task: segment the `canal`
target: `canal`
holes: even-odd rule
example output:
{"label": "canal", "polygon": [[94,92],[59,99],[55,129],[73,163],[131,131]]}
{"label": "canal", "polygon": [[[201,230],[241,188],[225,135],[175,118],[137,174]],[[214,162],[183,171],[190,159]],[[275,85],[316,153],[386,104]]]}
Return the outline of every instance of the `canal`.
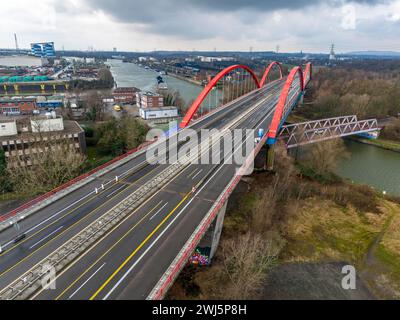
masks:
{"label": "canal", "polygon": [[380,191],[385,191],[391,195],[400,196],[400,153],[395,152],[345,139],[345,146],[350,155],[350,158],[341,160],[339,162],[336,172],[339,176],[347,178],[355,182],[369,185]]}
{"label": "canal", "polygon": [[[340,176],[351,180],[357,183],[367,184],[378,190],[386,192],[393,195],[400,196],[400,153],[393,152],[369,145],[363,144],[345,139],[345,146],[351,157],[339,161],[336,172]],[[135,86],[142,90],[154,91],[156,86],[156,77],[158,73],[152,70],[149,70],[132,63],[124,63],[119,60],[109,60],[108,63],[118,86]],[[191,101],[196,98],[203,88],[190,83],[170,76],[164,76],[171,91],[180,91],[181,96],[187,104]]]}
{"label": "canal", "polygon": [[[156,78],[159,74],[155,71],[144,68],[132,63],[124,63],[120,60],[116,60],[112,59],[107,61],[108,64],[116,82],[119,87],[130,86],[136,87],[143,91],[155,91],[157,83]],[[185,102],[187,104],[197,97],[200,92],[202,91],[203,87],[166,75],[162,75],[163,78],[167,84],[170,91],[178,91]]]}

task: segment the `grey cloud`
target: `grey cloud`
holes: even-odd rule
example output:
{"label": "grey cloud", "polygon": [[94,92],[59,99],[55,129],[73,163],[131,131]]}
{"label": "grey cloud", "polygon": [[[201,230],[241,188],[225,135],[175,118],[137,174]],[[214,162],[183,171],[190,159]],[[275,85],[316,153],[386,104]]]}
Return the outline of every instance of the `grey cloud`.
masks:
{"label": "grey cloud", "polygon": [[233,12],[240,10],[248,11],[269,12],[281,9],[296,10],[307,7],[323,4],[334,6],[342,5],[348,3],[354,3],[372,5],[391,2],[393,0],[284,0],[286,1],[278,0],[150,0],[86,0],[94,8],[100,9],[122,20],[132,22],[138,21],[142,22],[149,21],[153,21],[158,17],[173,15],[182,15],[186,12],[198,12],[202,10],[208,13],[212,13],[216,11],[222,11],[226,13]]}
{"label": "grey cloud", "polygon": [[[264,40],[264,35],[260,36],[260,32],[252,32],[252,27],[257,26],[261,20],[271,19],[271,13],[277,10],[287,10],[291,12],[304,12],[318,5],[327,5],[335,7],[350,3],[368,5],[372,6],[392,2],[391,0],[268,0],[149,0],[85,0],[86,4],[94,11],[101,11],[109,15],[116,21],[130,24],[139,31],[164,36],[171,36],[183,39],[198,40],[205,40],[220,37],[226,39],[231,39],[237,36]],[[309,36],[314,32],[317,37],[320,30],[311,30],[304,29],[286,30],[286,34],[294,34],[299,38],[303,32]],[[265,30],[265,36],[269,36],[269,31]]]}

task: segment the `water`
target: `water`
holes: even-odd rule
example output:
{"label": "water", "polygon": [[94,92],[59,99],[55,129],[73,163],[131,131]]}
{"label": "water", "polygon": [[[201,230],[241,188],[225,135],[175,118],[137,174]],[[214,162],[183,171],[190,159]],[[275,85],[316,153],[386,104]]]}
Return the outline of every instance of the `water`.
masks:
{"label": "water", "polygon": [[[119,87],[130,86],[136,87],[143,91],[150,91],[154,92],[156,89],[156,78],[159,74],[153,70],[149,70],[132,63],[124,63],[120,60],[108,60],[107,64],[109,64],[113,75],[116,82]],[[161,76],[166,82],[170,91],[179,91],[180,95],[187,105],[198,96],[203,89],[203,87],[166,75]]]}
{"label": "water", "polygon": [[34,66],[41,66],[41,59],[39,58],[28,56],[0,56],[0,66],[8,66],[12,67],[13,66],[29,66],[27,67]]}
{"label": "water", "polygon": [[393,195],[400,196],[400,153],[395,152],[376,147],[369,145],[363,144],[348,140],[345,140],[345,146],[351,156],[349,159],[344,159],[339,162],[336,173],[341,176],[349,179],[357,183],[367,184],[378,190],[386,192]]}

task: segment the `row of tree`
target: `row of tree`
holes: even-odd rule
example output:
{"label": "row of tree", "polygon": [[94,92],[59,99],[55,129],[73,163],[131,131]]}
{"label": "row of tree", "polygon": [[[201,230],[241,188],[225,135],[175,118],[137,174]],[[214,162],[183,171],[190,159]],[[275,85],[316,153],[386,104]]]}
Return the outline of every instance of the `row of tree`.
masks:
{"label": "row of tree", "polygon": [[70,82],[72,89],[81,89],[85,90],[94,89],[110,89],[114,87],[114,79],[110,70],[106,67],[99,69],[98,79],[90,81],[85,80],[81,79],[77,79],[73,80]]}
{"label": "row of tree", "polygon": [[384,118],[388,116],[397,116],[400,112],[400,77],[398,72],[397,77],[389,76],[385,73],[380,73],[354,69],[335,69],[321,68],[314,73],[312,84],[310,91],[313,103],[303,108],[302,112],[308,119],[316,119],[321,118],[355,114],[360,118]]}
{"label": "row of tree", "polygon": [[90,146],[95,146],[98,153],[102,155],[106,155],[117,156],[137,147],[144,142],[149,128],[143,121],[134,117],[127,116],[120,119],[111,118],[110,120],[90,126],[85,128],[87,145]]}

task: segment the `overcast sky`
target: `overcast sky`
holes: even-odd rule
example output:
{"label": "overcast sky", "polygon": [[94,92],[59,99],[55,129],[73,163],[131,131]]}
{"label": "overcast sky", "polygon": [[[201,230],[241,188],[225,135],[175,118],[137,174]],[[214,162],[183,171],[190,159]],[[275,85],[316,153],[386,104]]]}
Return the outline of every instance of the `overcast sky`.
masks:
{"label": "overcast sky", "polygon": [[343,52],[365,50],[391,50],[400,51],[400,0],[271,0],[61,0],[15,0],[2,1],[0,15],[0,48],[14,48],[13,34],[17,32],[20,47],[28,48],[31,42],[54,41],[57,49],[78,49],[87,50],[90,46],[97,50],[110,50],[114,47],[121,51],[186,50],[236,50],[249,51],[251,46],[254,51],[275,50],[278,44],[281,52],[292,52],[302,50],[306,52],[327,52],[331,43],[335,43],[337,52]]}

